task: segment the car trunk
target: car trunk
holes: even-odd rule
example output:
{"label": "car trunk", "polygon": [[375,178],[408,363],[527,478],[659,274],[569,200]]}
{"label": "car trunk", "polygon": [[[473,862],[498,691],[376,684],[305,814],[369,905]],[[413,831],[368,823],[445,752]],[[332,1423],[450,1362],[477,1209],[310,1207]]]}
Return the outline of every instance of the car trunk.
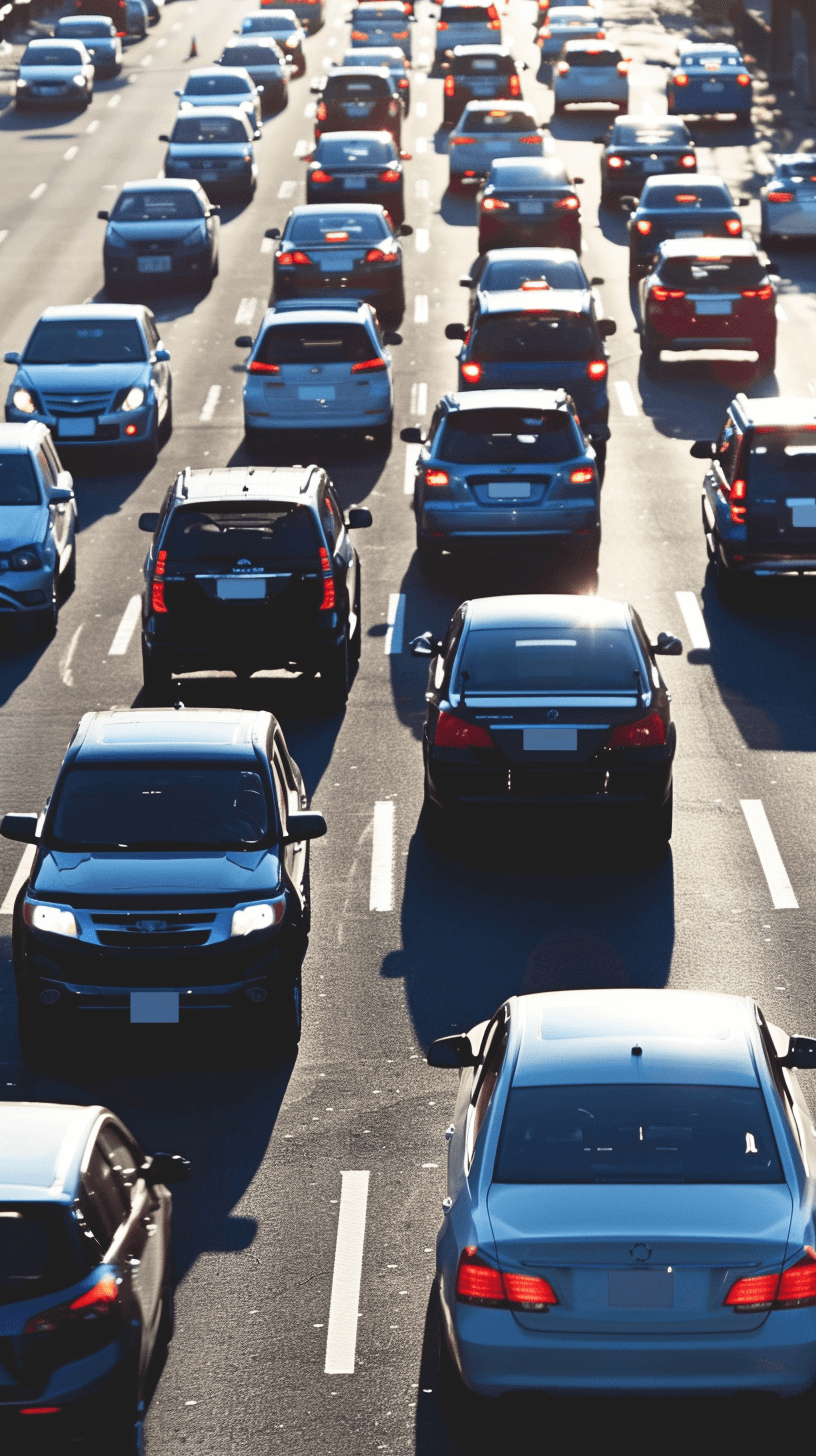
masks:
{"label": "car trunk", "polygon": [[726,216],[722,211],[704,210],[690,207],[687,213],[670,212],[663,214],[656,212],[649,214],[652,226],[648,235],[642,239],[644,245],[650,250],[654,250],[661,241],[676,238],[707,237],[732,237],[726,225]]}

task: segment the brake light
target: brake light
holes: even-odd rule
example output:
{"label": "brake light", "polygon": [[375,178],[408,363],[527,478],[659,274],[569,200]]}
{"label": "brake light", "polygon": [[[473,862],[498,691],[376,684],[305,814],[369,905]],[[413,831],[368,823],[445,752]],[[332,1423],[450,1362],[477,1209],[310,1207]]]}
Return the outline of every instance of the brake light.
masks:
{"label": "brake light", "polygon": [[351,40],[363,41],[367,39],[368,37],[367,33],[359,31],[351,31]]}
{"label": "brake light", "polygon": [[516,74],[512,74],[510,78],[509,88],[511,97],[518,98],[521,94],[520,77]]}
{"label": "brake light", "polygon": [[520,291],[540,291],[549,290],[550,286],[546,279],[525,280],[522,284]]}
{"label": "brake light", "polygon": [[618,749],[663,746],[666,741],[665,725],[657,711],[648,716],[620,726],[614,730],[608,744],[609,749]]}
{"label": "brake light", "polygon": [[675,194],[675,202],[679,204],[688,205],[692,205],[697,203],[699,199],[697,194],[693,193],[683,193],[679,194]]}
{"label": "brake light", "polygon": [[570,211],[577,210],[580,206],[580,202],[577,196],[569,195],[555,201],[555,210]]}
{"label": "brake light", "polygon": [[378,248],[372,248],[366,253],[364,261],[367,263],[375,263],[392,262],[396,261],[396,254],[392,253],[387,253]]}
{"label": "brake light", "polygon": [[775,1308],[795,1308],[816,1304],[816,1250],[806,1245],[804,1257],[779,1275],[775,1274],[737,1280],[728,1293],[723,1304],[733,1307],[738,1313]]}
{"label": "brake light", "polygon": [[254,360],[248,365],[248,372],[262,374],[280,374],[280,366],[276,364],[263,362],[264,361]]}
{"label": "brake light", "polygon": [[61,1409],[59,1406],[48,1406],[44,1407],[30,1407],[22,1408],[18,1411],[21,1416],[41,1415],[50,1415],[60,1413]]}
{"label": "brake light", "polygon": [[760,299],[764,301],[770,300],[773,296],[773,289],[770,284],[758,289],[742,289],[742,297],[753,299]]}
{"label": "brake light", "polygon": [[616,70],[620,76],[627,76],[629,72],[629,65],[627,61],[622,61],[617,64]]}
{"label": "brake light", "polygon": [[625,159],[619,156],[614,155],[607,157],[607,165],[610,170],[618,170],[623,168],[625,164]]}
{"label": "brake light", "polygon": [[604,29],[599,29],[596,33],[596,39],[606,39],[606,33]]}
{"label": "brake light", "polygon": [[541,139],[538,134],[532,134],[530,135],[525,135],[518,138],[519,142],[522,144],[535,145],[540,143]]}
{"label": "brake light", "polygon": [[383,371],[387,369],[387,361],[378,356],[371,358],[371,359],[354,363],[351,367],[351,373],[372,372]]}
{"label": "brake light", "polygon": [[398,81],[398,85],[399,89],[407,89],[409,86],[409,79],[406,77],[401,77]]}
{"label": "brake light", "polygon": [[326,547],[319,547],[319,553],[321,566],[323,573],[323,598],[320,605],[320,610],[333,610],[336,604],[335,597],[335,587],[330,559]]}
{"label": "brake light", "polygon": [[771,203],[791,203],[794,199],[794,193],[786,191],[778,191],[766,193],[767,201]]}
{"label": "brake light", "polygon": [[733,236],[741,235],[742,227],[741,219],[737,218],[732,218],[730,219],[726,219],[725,226],[728,233]]}
{"label": "brake light", "polygon": [[608,367],[606,359],[597,359],[589,362],[587,368],[588,377],[593,380],[601,380],[606,376]]}
{"label": "brake light", "polygon": [[688,169],[692,169],[696,167],[696,156],[693,154],[684,154],[680,159],[680,166]]}
{"label": "brake light", "polygon": [[311,181],[316,183],[323,184],[332,182],[334,179],[332,174],[329,174],[319,167],[318,169],[311,173],[310,178]]}
{"label": "brake light", "polygon": [[151,608],[154,613],[166,613],[167,609],[165,600],[163,579],[166,570],[167,550],[158,551],[151,593]]}
{"label": "brake light", "polygon": [[449,145],[452,146],[472,144],[475,144],[475,137],[461,135],[459,136],[451,136],[449,140]]}
{"label": "brake light", "polygon": [[481,209],[488,212],[498,210],[509,210],[510,204],[503,200],[492,197],[487,197],[482,200]]}
{"label": "brake light", "polygon": [[456,85],[454,76],[452,74],[448,74],[445,78],[444,85],[444,94],[449,97],[453,96],[455,93]]}
{"label": "brake light", "polygon": [[382,182],[391,184],[399,182],[401,174],[398,170],[391,168],[379,173],[379,180]]}
{"label": "brake light", "polygon": [[494,109],[489,112],[490,117],[506,117],[508,113],[503,109]]}
{"label": "brake light", "polygon": [[569,73],[570,69],[569,63],[565,61],[560,61],[557,66],[557,74],[564,76]]}
{"label": "brake light", "polygon": [[321,101],[318,104],[316,111],[316,119],[319,121],[324,121],[327,116],[327,110],[325,102]]}
{"label": "brake light", "polygon": [[655,284],[650,288],[650,298],[655,301],[663,302],[667,300],[679,300],[684,299],[686,295],[684,290],[671,290]]}
{"label": "brake light", "polygon": [[592,468],[580,468],[572,471],[569,478],[570,484],[586,484],[591,483],[594,479],[594,472]]}
{"label": "brake light", "polygon": [[38,1313],[32,1316],[25,1325],[24,1335],[32,1335],[53,1333],[67,1324],[85,1324],[119,1312],[119,1286],[113,1275],[107,1273],[86,1291],[71,1302]]}
{"label": "brake light", "polygon": [[558,1303],[557,1297],[548,1280],[540,1276],[507,1272],[503,1273],[486,1262],[475,1246],[469,1246],[462,1250],[457,1271],[456,1297],[459,1302],[494,1308],[517,1308],[531,1311],[542,1310]]}
{"label": "brake light", "polygon": [[392,38],[395,40],[400,39],[407,39],[409,33],[407,29],[406,30],[399,32],[392,33]]}
{"label": "brake light", "polygon": [[689,79],[687,74],[682,72],[677,72],[673,78],[675,86],[683,87],[687,85]]}
{"label": "brake light", "polygon": [[478,382],[482,376],[482,367],[479,363],[473,362],[462,364],[461,371],[463,378],[469,382]]}
{"label": "brake light", "polygon": [[347,231],[335,231],[324,234],[324,240],[327,242],[341,242],[349,240],[349,235]]}
{"label": "brake light", "polygon": [[747,505],[743,503],[746,497],[746,483],[744,479],[735,479],[731,486],[729,499],[731,520],[736,524],[744,524],[747,516]]}
{"label": "brake light", "polygon": [[307,266],[312,265],[313,261],[307,254],[299,250],[281,252],[277,256],[277,264],[284,266]]}
{"label": "brake light", "polygon": [[636,222],[637,231],[642,235],[646,236],[652,231],[652,224],[651,220],[645,219],[641,219]]}
{"label": "brake light", "polygon": [[490,734],[485,728],[444,711],[440,711],[435,732],[435,746],[440,747],[458,749],[481,748],[494,748],[495,744]]}
{"label": "brake light", "polygon": [[501,29],[501,23],[498,17],[497,19],[489,21],[488,28],[493,30],[497,30]]}
{"label": "brake light", "polygon": [[538,42],[540,44],[546,39],[551,39],[551,29],[548,27],[543,27],[539,33]]}
{"label": "brake light", "polygon": [[447,472],[441,469],[429,468],[425,470],[425,485],[431,487],[443,487],[449,485],[449,476]]}
{"label": "brake light", "polygon": [[436,27],[437,31],[444,31],[448,29],[448,22],[439,20]]}
{"label": "brake light", "polygon": [[751,84],[751,78],[749,74],[744,72],[737,75],[737,83],[744,87]]}

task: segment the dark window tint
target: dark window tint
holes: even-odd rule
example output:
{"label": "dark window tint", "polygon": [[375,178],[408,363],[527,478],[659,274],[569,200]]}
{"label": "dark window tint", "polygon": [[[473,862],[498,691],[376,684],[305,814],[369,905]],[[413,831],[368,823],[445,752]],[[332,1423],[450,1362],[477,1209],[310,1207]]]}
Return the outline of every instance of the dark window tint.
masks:
{"label": "dark window tint", "polygon": [[569,185],[566,175],[553,175],[552,169],[537,165],[530,165],[509,166],[503,163],[491,167],[488,181],[501,191],[511,190],[548,189],[555,195],[561,195]]}
{"label": "dark window tint", "polygon": [[489,19],[496,18],[495,8],[481,5],[443,5],[440,13],[441,19],[449,24],[486,24]]}
{"label": "dark window tint", "polygon": [[391,83],[387,77],[366,77],[361,79],[335,75],[329,77],[323,94],[325,100],[334,102],[347,100],[351,102],[388,98],[391,94]]}
{"label": "dark window tint", "polygon": [[38,504],[42,498],[31,459],[28,453],[0,454],[0,506],[27,505]]}
{"label": "dark window tint", "polygon": [[78,49],[67,46],[55,46],[51,47],[28,47],[25,52],[20,62],[20,67],[80,67],[83,63],[83,59]]}
{"label": "dark window tint", "polygon": [[484,315],[478,320],[473,344],[468,356],[486,362],[510,361],[525,362],[562,360],[567,362],[587,360],[601,354],[600,341],[591,320],[584,316],[570,317],[531,313]]}
{"label": "dark window tint", "polygon": [[268,329],[262,340],[256,357],[263,362],[283,364],[321,364],[362,362],[374,358],[377,353],[365,328],[357,324],[332,324],[314,323],[305,325],[290,324],[275,326]]}
{"label": "dark window tint", "polygon": [[753,438],[747,463],[749,492],[752,497],[770,496],[794,502],[794,525],[798,524],[795,516],[801,512],[810,524],[816,524],[814,506],[816,495],[816,430],[791,430],[784,433],[758,433]]}
{"label": "dark window tint", "polygon": [[611,141],[613,145],[626,147],[639,146],[657,148],[668,146],[682,147],[690,143],[691,138],[685,124],[666,124],[661,117],[660,123],[649,125],[641,125],[631,122],[616,122],[613,127]]}
{"label": "dark window tint", "polygon": [[765,1102],[758,1087],[640,1085],[553,1086],[512,1089],[508,1100],[494,1173],[496,1182],[548,1184],[625,1183],[765,1184],[784,1181]]}
{"label": "dark window tint", "polygon": [[270,818],[262,782],[258,773],[216,763],[186,765],[150,764],[70,769],[61,783],[51,822],[51,840],[55,847],[127,849],[247,849],[259,845],[268,835]]}
{"label": "dark window tint", "polygon": [[679,186],[675,185],[669,186],[662,185],[648,189],[643,198],[643,206],[649,209],[668,210],[690,209],[694,207],[716,209],[733,208],[734,204],[724,186],[702,185]]}
{"label": "dark window tint", "polygon": [[67,1209],[27,1202],[22,1204],[0,1203],[0,1305],[7,1305],[45,1295],[70,1285],[80,1277],[86,1267],[79,1248],[79,1243]]}
{"label": "dark window tint", "polygon": [[189,76],[183,94],[197,96],[238,94],[236,93],[247,92],[251,89],[251,84],[245,77],[230,75]]}
{"label": "dark window tint", "polygon": [[571,68],[608,68],[616,65],[623,59],[619,50],[600,50],[596,51],[587,49],[580,51],[568,52],[565,57]]}
{"label": "dark window tint", "polygon": [[470,1132],[470,1150],[474,1148],[488,1111],[505,1056],[509,1033],[509,1025],[500,1018],[489,1029],[486,1040],[483,1065],[472,1100],[473,1111]]}
{"label": "dark window tint", "polygon": [[481,276],[478,288],[493,291],[512,291],[522,288],[525,283],[546,283],[550,289],[586,289],[589,285],[584,271],[578,259],[559,261],[525,261],[521,255],[518,260],[502,260],[488,263]]}
{"label": "dark window tint", "polygon": [[491,111],[467,112],[459,126],[463,133],[472,131],[491,135],[516,134],[531,134],[536,132],[538,124],[533,116],[522,112],[505,110],[500,108]]}
{"label": "dark window tint", "polygon": [[78,23],[71,21],[67,23],[63,20],[58,22],[55,28],[55,34],[63,33],[77,39],[88,39],[111,38],[114,33],[110,22],[101,20],[97,21],[85,20]]}
{"label": "dark window tint", "polygon": [[161,543],[167,551],[169,567],[193,564],[230,571],[241,561],[249,564],[241,569],[259,570],[283,561],[314,561],[317,549],[310,509],[304,505],[243,503],[238,502],[201,508],[193,506],[182,507],[174,513],[169,532]]}
{"label": "dark window tint", "polygon": [[87,1170],[84,1176],[81,1202],[84,1215],[102,1251],[108,1248],[117,1230],[128,1215],[130,1204],[119,1175],[113,1168],[97,1142],[91,1154]]}
{"label": "dark window tint", "polygon": [[506,76],[514,74],[516,70],[515,64],[511,56],[498,56],[471,56],[455,57],[450,68],[455,75],[476,77],[490,75]]}
{"label": "dark window tint", "polygon": [[467,637],[459,669],[468,671],[467,690],[469,694],[481,692],[600,691],[635,691],[641,682],[638,663],[631,637],[625,629],[589,629],[558,624],[554,627],[499,628],[471,631]]}
{"label": "dark window tint", "polygon": [[729,484],[733,479],[742,441],[743,435],[729,415],[717,445],[716,458]]}
{"label": "dark window tint", "polygon": [[794,163],[786,163],[778,165],[776,169],[776,175],[795,183],[816,183],[816,169],[813,162],[803,158]]}
{"label": "dark window tint", "polygon": [[742,63],[739,57],[713,49],[689,53],[680,57],[680,65],[686,67],[701,66],[715,61],[720,65],[730,65],[735,66]]}
{"label": "dark window tint", "polygon": [[43,321],[38,323],[25,349],[24,360],[26,364],[72,364],[145,362],[147,355],[144,339],[136,320],[123,319],[119,320],[85,319],[87,320]]}
{"label": "dark window tint", "polygon": [[284,233],[284,242],[298,244],[332,242],[337,244],[378,242],[392,235],[383,216],[375,213],[324,213],[310,211],[296,215],[289,220]]}
{"label": "dark window tint", "polygon": [[140,1169],[144,1160],[134,1144],[113,1124],[108,1123],[100,1130],[98,1144],[117,1176],[125,1197],[128,1201],[132,1199],[132,1191],[138,1179]]}
{"label": "dark window tint", "polygon": [[242,32],[247,33],[256,31],[261,33],[265,32],[287,36],[297,31],[297,22],[290,17],[271,13],[246,17],[242,23]]}
{"label": "dark window tint", "polygon": [[723,258],[716,259],[690,259],[668,258],[660,266],[658,272],[660,282],[669,288],[680,289],[696,294],[701,293],[739,292],[745,288],[755,289],[769,282],[766,272],[756,257]]}
{"label": "dark window tint", "polygon": [[528,411],[516,409],[490,409],[449,413],[444,419],[432,453],[440,459],[454,463],[489,465],[497,464],[555,463],[569,460],[583,453],[583,445],[571,416],[565,411]]}
{"label": "dark window tint", "polygon": [[246,143],[250,135],[249,126],[236,118],[198,118],[188,115],[177,119],[171,134],[171,142],[179,144],[223,144]]}
{"label": "dark window tint", "polygon": [[158,190],[154,192],[130,192],[120,195],[112,215],[112,220],[123,222],[148,222],[152,221],[200,219],[204,214],[202,202],[195,193],[182,190],[176,191]]}
{"label": "dark window tint", "polygon": [[315,152],[315,159],[321,166],[338,167],[358,165],[362,168],[380,166],[397,160],[397,152],[392,140],[373,136],[365,139],[350,141],[339,140],[336,136],[322,137]]}
{"label": "dark window tint", "polygon": [[221,58],[221,63],[228,66],[250,67],[254,65],[259,66],[272,66],[284,63],[283,57],[273,41],[266,44],[243,45],[225,48]]}

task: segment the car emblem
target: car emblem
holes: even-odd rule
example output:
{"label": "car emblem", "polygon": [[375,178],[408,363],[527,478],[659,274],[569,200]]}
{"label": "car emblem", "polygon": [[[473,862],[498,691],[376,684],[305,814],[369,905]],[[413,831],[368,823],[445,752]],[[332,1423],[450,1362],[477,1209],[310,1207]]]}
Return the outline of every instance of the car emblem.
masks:
{"label": "car emblem", "polygon": [[252,565],[249,559],[239,559],[236,565],[240,568],[248,568]]}
{"label": "car emblem", "polygon": [[558,710],[554,709],[550,709],[547,715],[548,720],[553,722],[557,720],[559,716]]}
{"label": "car emblem", "polygon": [[136,920],[134,928],[139,931],[145,933],[153,933],[163,931],[167,929],[167,921],[158,919]]}
{"label": "car emblem", "polygon": [[641,1243],[637,1243],[630,1250],[630,1256],[634,1262],[641,1263],[645,1263],[650,1259],[652,1251],[649,1247]]}
{"label": "car emblem", "polygon": [[320,373],[319,368],[315,367],[314,367],[309,370],[312,375],[316,375]]}

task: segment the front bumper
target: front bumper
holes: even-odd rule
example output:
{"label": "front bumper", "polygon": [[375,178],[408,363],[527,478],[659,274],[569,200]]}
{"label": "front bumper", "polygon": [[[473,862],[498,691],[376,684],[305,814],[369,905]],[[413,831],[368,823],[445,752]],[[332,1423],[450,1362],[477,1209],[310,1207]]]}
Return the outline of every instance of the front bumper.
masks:
{"label": "front bumper", "polygon": [[34,571],[22,572],[16,571],[0,572],[0,620],[26,616],[50,607],[56,564],[56,558],[51,564]]}
{"label": "front bumper", "polygon": [[152,289],[166,281],[171,284],[180,279],[195,280],[209,276],[212,268],[211,249],[209,245],[196,249],[179,249],[170,253],[172,267],[167,272],[146,272],[139,269],[138,255],[106,251],[104,255],[104,268],[106,280],[110,282],[145,285]]}
{"label": "front bumper", "polygon": [[84,107],[92,94],[92,88],[88,86],[79,88],[72,83],[56,92],[41,92],[30,86],[15,89],[15,99],[18,107],[30,105],[45,109],[52,107],[59,109],[75,107]]}
{"label": "front bumper", "polygon": [[[88,418],[93,418],[95,426],[93,434],[79,436],[63,433],[62,420],[73,421],[77,415],[59,417],[38,411],[31,414],[24,414],[7,403],[5,410],[6,422],[23,423],[35,420],[48,425],[57,446],[62,450],[67,447],[92,448],[108,448],[114,444],[136,449],[143,447],[152,430],[156,412],[155,404],[146,405],[133,411],[94,415],[89,411]],[[135,432],[131,435],[126,433],[127,426],[135,426]]]}

